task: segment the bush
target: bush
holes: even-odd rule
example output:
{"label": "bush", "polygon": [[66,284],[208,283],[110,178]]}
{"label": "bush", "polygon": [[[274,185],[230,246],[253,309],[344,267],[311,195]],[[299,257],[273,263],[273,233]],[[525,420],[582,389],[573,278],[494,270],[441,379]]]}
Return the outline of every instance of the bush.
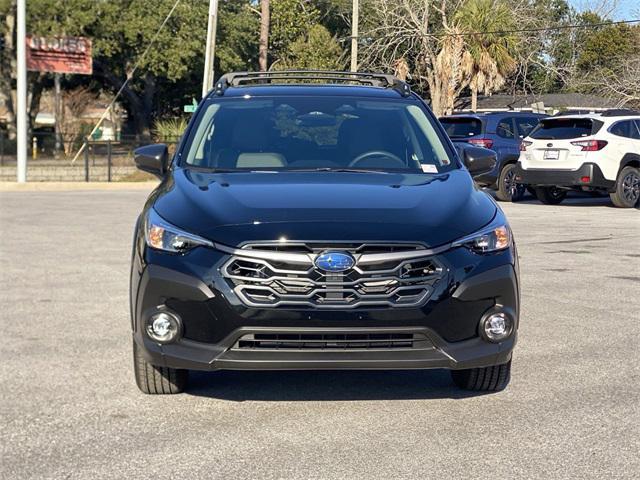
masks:
{"label": "bush", "polygon": [[170,118],[163,120],[158,120],[154,123],[153,134],[156,141],[166,143],[174,143],[178,142],[183,133],[186,129],[188,123],[186,119],[182,118]]}

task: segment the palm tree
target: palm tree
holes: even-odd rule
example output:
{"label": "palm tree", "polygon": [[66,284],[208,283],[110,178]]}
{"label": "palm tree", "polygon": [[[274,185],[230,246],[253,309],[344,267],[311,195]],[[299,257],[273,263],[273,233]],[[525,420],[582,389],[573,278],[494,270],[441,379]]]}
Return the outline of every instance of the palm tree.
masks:
{"label": "palm tree", "polygon": [[[514,34],[504,33],[514,28],[514,19],[511,7],[506,0],[467,0],[455,15],[454,20],[459,28],[465,33],[465,50],[463,56],[463,68],[472,96],[472,103],[471,107],[474,112],[477,108],[477,96],[479,91],[489,95],[503,86],[507,76],[516,68],[516,62],[512,55],[516,46],[517,38]],[[473,32],[484,32],[475,34]]]}

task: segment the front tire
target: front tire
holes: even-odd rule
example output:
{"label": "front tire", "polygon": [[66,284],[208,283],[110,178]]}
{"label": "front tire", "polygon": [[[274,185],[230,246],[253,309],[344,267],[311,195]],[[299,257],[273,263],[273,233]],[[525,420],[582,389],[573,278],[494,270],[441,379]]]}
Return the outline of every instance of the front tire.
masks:
{"label": "front tire", "polygon": [[134,372],[137,386],[144,394],[173,394],[182,393],[187,386],[188,378],[188,371],[164,367],[155,366],[147,362],[142,355],[137,344],[133,341]]}
{"label": "front tire", "polygon": [[562,202],[566,198],[567,192],[556,187],[535,187],[535,193],[536,197],[544,204],[549,205],[556,205]]}
{"label": "front tire", "polygon": [[516,183],[515,179],[516,175],[515,170],[517,165],[513,164],[508,164],[502,168],[498,180],[498,188],[496,192],[496,196],[500,201],[511,202],[516,202],[523,199],[526,188],[524,185]]}
{"label": "front tire", "polygon": [[452,381],[460,388],[467,390],[478,391],[500,391],[507,387],[510,380],[511,360],[507,363],[493,366],[459,370],[451,370]]}
{"label": "front tire", "polygon": [[616,181],[616,187],[614,192],[610,193],[611,200],[614,206],[621,208],[631,208],[637,205],[640,198],[640,170],[629,165],[621,170]]}

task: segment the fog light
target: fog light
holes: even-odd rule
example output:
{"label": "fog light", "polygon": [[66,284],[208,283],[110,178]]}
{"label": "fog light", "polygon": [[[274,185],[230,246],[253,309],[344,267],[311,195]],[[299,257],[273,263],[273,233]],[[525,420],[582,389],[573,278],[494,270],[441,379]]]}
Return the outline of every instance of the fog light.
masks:
{"label": "fog light", "polygon": [[179,335],[181,328],[180,320],[177,316],[168,312],[159,312],[150,317],[147,323],[147,333],[150,338],[159,343],[169,343],[175,340]]}
{"label": "fog light", "polygon": [[511,335],[513,327],[513,323],[510,317],[503,313],[499,312],[500,313],[494,313],[486,317],[481,324],[481,330],[487,340],[494,342],[500,342],[506,339]]}

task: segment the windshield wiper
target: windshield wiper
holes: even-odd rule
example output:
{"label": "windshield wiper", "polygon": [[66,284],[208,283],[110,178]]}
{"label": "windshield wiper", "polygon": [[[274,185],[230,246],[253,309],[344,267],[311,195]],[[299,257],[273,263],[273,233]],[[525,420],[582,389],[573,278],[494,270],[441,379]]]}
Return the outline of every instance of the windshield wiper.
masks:
{"label": "windshield wiper", "polygon": [[377,173],[382,174],[395,173],[393,172],[389,172],[378,170],[351,168],[344,168],[340,167],[336,168],[328,167],[304,168],[285,168],[281,170],[264,170],[237,168],[219,168],[195,167],[196,168],[211,173],[279,173],[302,172],[335,172],[344,173],[342,172],[351,173]]}
{"label": "windshield wiper", "polygon": [[385,171],[368,169],[346,168],[340,167],[336,168],[328,167],[317,167],[315,168],[291,169],[285,171],[294,172],[328,172],[351,173],[373,173],[386,174],[391,173]]}

